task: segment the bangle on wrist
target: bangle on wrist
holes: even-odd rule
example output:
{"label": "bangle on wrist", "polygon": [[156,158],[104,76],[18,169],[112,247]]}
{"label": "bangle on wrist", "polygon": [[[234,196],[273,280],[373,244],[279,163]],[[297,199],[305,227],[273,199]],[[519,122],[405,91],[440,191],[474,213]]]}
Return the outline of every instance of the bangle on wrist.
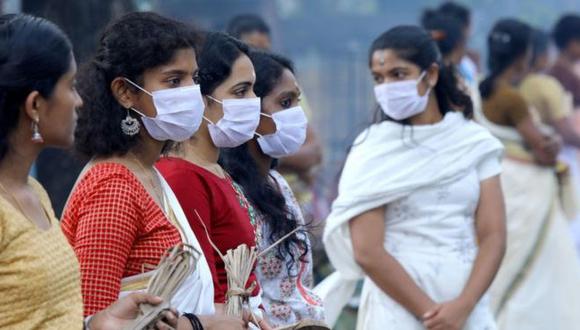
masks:
{"label": "bangle on wrist", "polygon": [[197,316],[191,313],[185,313],[181,315],[188,319],[192,326],[193,330],[204,330],[204,328],[201,322]]}
{"label": "bangle on wrist", "polygon": [[83,329],[86,330],[90,330],[89,324],[90,326],[90,321],[91,321],[94,315],[91,315],[84,318],[83,323]]}

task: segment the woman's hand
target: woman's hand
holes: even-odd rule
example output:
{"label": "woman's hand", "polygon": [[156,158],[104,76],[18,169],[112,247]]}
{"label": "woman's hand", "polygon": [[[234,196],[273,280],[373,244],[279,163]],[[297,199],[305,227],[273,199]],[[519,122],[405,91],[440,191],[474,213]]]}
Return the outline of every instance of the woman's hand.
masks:
{"label": "woman's hand", "polygon": [[[116,330],[121,329],[127,326],[138,316],[139,310],[139,305],[144,303],[152,305],[158,305],[163,302],[161,298],[147,294],[141,293],[132,293],[118,300],[104,310],[99,312],[92,317],[89,323],[90,330]],[[167,311],[164,315],[164,321],[159,321],[156,325],[156,329],[162,330],[176,328],[178,319],[175,311]]]}
{"label": "woman's hand", "polygon": [[429,330],[461,330],[463,327],[473,308],[470,304],[458,298],[444,303],[438,304],[425,314],[423,318],[423,325]]}
{"label": "woman's hand", "polygon": [[541,146],[541,152],[536,153],[536,155],[540,164],[549,166],[553,166],[557,163],[557,158],[562,146],[562,139],[557,135],[546,135],[543,140]]}

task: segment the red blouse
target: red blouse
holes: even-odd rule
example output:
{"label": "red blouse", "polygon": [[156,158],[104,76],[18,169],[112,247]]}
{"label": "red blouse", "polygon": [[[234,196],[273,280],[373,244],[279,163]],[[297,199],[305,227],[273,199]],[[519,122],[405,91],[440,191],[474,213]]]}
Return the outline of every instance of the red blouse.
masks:
{"label": "red blouse", "polygon": [[[255,218],[253,209],[246,200],[239,188],[234,186],[230,178],[222,179],[201,167],[179,158],[166,157],[157,162],[157,167],[171,187],[183,209],[191,227],[199,241],[214,277],[215,303],[225,303],[227,290],[227,275],[224,264],[219,255],[215,252],[210,244],[205,231],[196,214],[196,209],[205,224],[212,240],[216,245],[222,254],[244,243],[250,246],[256,246],[255,230],[253,224]],[[248,285],[257,280],[253,272],[248,280]],[[252,293],[254,297],[260,290],[258,284]]]}
{"label": "red blouse", "polygon": [[100,163],[92,167],[79,182],[72,193],[62,219],[61,225],[64,233],[75,252],[80,264],[84,310],[85,316],[93,314],[105,308],[118,299],[121,288],[121,278],[138,274],[150,270],[147,265],[157,265],[167,249],[181,242],[179,231],[168,220],[161,209],[130,170],[123,165],[116,163]]}

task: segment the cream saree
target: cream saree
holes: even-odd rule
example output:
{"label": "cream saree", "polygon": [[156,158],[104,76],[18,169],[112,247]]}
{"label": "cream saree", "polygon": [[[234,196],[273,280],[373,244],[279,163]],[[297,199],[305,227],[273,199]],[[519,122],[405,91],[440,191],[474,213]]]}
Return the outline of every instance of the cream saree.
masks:
{"label": "cream saree", "polygon": [[491,305],[497,321],[499,329],[539,329],[577,329],[580,325],[580,267],[566,218],[563,211],[560,185],[554,168],[537,166],[523,145],[523,140],[516,130],[508,127],[499,126],[488,121],[476,106],[476,118],[506,145],[506,157],[503,161],[502,184],[506,204],[508,241],[506,253],[498,273],[490,289]]}

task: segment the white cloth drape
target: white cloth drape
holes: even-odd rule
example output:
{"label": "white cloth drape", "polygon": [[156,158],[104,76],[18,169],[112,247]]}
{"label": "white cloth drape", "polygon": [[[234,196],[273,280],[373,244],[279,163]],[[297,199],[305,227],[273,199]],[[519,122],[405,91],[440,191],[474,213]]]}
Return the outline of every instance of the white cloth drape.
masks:
{"label": "white cloth drape", "polygon": [[[162,184],[164,196],[166,200],[165,211],[168,216],[171,211],[175,217],[176,225],[182,238],[183,243],[193,246],[201,254],[194,271],[188,276],[171,301],[171,306],[176,309],[181,313],[193,313],[197,315],[207,315],[215,313],[214,302],[214,290],[212,277],[210,269],[201,247],[194,233],[191,229],[186,217],[175,195],[167,183],[162,176],[157,174]],[[122,279],[124,282],[139,281],[140,278],[150,278],[153,272],[149,272]],[[122,291],[121,296],[128,294],[131,291]]]}
{"label": "white cloth drape", "polygon": [[483,160],[490,157],[501,158],[502,146],[488,131],[472,121],[465,119],[461,113],[449,112],[442,121],[434,125],[406,127],[393,122],[386,121],[372,126],[361,134],[356,140],[347,159],[339,184],[339,192],[326,223],[323,239],[326,251],[337,272],[318,285],[314,291],[323,298],[329,324],[333,324],[353,292],[357,280],[363,278],[364,274],[354,259],[348,223],[351,219],[365,212],[407,196],[420,189],[435,185],[445,185],[467,176]]}

